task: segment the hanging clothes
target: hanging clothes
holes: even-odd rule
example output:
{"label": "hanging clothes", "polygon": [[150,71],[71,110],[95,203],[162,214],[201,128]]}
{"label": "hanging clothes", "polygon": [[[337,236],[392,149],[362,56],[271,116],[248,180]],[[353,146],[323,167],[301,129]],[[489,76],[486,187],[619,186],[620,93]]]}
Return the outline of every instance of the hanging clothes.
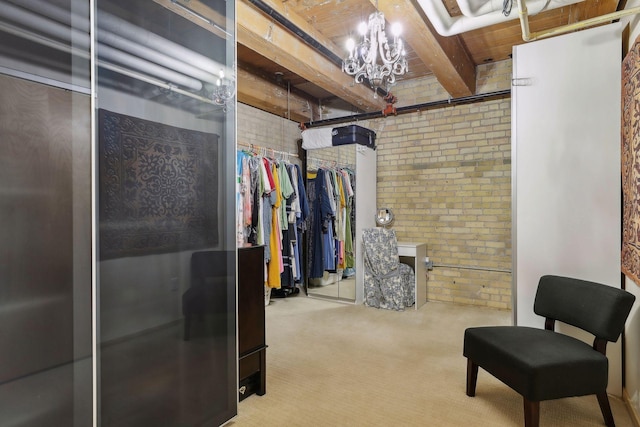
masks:
{"label": "hanging clothes", "polygon": [[302,279],[301,253],[298,242],[301,241],[309,211],[307,198],[299,166],[282,160],[277,161],[250,151],[239,151],[237,157],[237,219],[238,245],[265,245],[265,286],[273,290],[284,288],[298,290],[296,286]]}
{"label": "hanging clothes", "polygon": [[333,252],[334,244],[333,223],[335,219],[334,200],[333,189],[330,185],[328,175],[325,169],[319,168],[315,174],[309,173],[307,177],[307,193],[310,206],[310,216],[311,226],[309,234],[309,246],[308,250],[309,258],[309,278],[319,278],[323,277],[323,272],[328,269],[335,268],[335,253]]}
{"label": "hanging clothes", "polygon": [[303,272],[302,259],[302,250],[303,234],[307,229],[307,223],[310,213],[309,205],[303,177],[301,169],[299,165],[293,165],[294,173],[296,177],[297,184],[296,185],[297,203],[295,213],[296,242],[294,246],[294,257],[296,265],[295,281],[300,282],[303,280],[302,276]]}
{"label": "hanging clothes", "polygon": [[307,193],[311,213],[309,217],[310,226],[308,248],[307,246],[309,278],[322,278],[325,271],[332,272],[344,272],[349,268],[348,275],[353,275],[354,261],[353,244],[354,236],[352,212],[353,198],[355,194],[349,169],[339,168],[329,168],[321,167],[316,171],[307,172]]}
{"label": "hanging clothes", "polygon": [[279,177],[275,164],[268,164],[271,170],[271,174],[274,184],[274,189],[275,201],[272,205],[272,210],[271,217],[272,221],[270,237],[270,249],[271,255],[268,266],[268,276],[267,285],[271,288],[280,288],[281,284],[280,275],[282,271],[282,243],[281,234],[280,215],[279,211],[281,207],[282,201],[281,189]]}
{"label": "hanging clothes", "polygon": [[278,165],[278,170],[280,174],[282,195],[284,199],[284,209],[282,209],[282,248],[283,270],[281,274],[281,287],[288,287],[290,288],[295,286],[294,276],[295,264],[295,259],[293,251],[293,246],[296,240],[294,205],[298,196],[293,182],[291,168],[293,166],[281,161]]}

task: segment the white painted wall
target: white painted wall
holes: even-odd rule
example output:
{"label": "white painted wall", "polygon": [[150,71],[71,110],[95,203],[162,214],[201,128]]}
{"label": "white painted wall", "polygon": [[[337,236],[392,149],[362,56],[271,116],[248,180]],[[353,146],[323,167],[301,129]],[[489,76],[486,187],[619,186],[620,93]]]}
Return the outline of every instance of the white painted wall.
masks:
{"label": "white painted wall", "polygon": [[[514,47],[513,75],[515,79],[522,79],[523,85],[514,86],[512,94],[512,128],[513,224],[514,318],[517,325],[543,327],[544,320],[533,313],[533,302],[539,278],[545,274],[564,275],[620,287],[620,227],[621,221],[620,198],[620,63],[621,24],[613,24]],[[622,395],[621,348],[620,341],[608,347],[607,351],[610,361],[609,393]],[[576,330],[562,325],[560,329],[575,335]],[[591,342],[594,337],[578,335]]]}
{"label": "white painted wall", "polygon": [[[627,325],[625,330],[624,373],[624,393],[625,397],[629,402],[635,414],[636,420],[640,419],[638,415],[640,411],[640,312],[639,308],[640,304],[636,302],[627,321]],[[623,27],[629,26],[629,37],[626,41],[630,49],[636,40],[640,35],[640,15],[633,15],[633,16],[622,18],[620,22]],[[640,286],[631,279],[627,277],[625,280],[625,289],[635,295],[638,301],[640,301]],[[626,5],[626,9],[640,6],[640,0],[629,0]]]}

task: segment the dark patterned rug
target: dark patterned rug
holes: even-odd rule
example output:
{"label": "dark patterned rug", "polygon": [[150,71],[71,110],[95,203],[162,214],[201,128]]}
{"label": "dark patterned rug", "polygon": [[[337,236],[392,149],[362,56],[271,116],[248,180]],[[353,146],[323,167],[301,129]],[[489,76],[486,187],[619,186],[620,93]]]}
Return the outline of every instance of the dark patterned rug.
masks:
{"label": "dark patterned rug", "polygon": [[99,190],[100,258],[105,259],[171,252],[212,247],[218,243],[217,205],[218,191],[218,135],[183,129],[99,109]]}
{"label": "dark patterned rug", "polygon": [[621,261],[621,267],[623,272],[637,283],[640,283],[640,157],[640,45],[637,39],[630,51],[626,56],[622,64],[622,121],[621,125],[622,143],[621,151],[622,159],[621,166],[623,198],[623,227]]}

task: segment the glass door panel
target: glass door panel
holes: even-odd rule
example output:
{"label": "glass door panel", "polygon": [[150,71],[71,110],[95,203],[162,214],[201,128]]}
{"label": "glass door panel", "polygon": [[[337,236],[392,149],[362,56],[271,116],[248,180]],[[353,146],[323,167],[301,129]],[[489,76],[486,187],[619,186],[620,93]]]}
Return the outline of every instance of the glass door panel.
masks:
{"label": "glass door panel", "polygon": [[0,241],[0,349],[0,426],[87,426],[92,424],[92,399],[91,232],[91,117],[89,80],[90,60],[88,25],[89,19],[88,2],[58,0],[54,1],[0,1],[0,159],[0,219],[3,231]]}
{"label": "glass door panel", "polygon": [[[355,197],[357,197],[355,175],[356,145],[344,145],[327,148],[315,149],[307,151],[307,189],[311,211],[310,226],[307,238],[308,269],[307,294],[310,296],[354,302],[356,297],[355,262]],[[322,204],[326,194],[333,199],[331,203]]]}
{"label": "glass door panel", "polygon": [[185,426],[220,425],[237,414],[236,299],[236,262],[234,230],[235,122],[235,97],[220,105],[219,87],[232,84],[234,55],[233,2],[97,0],[97,97],[96,128],[98,172],[100,360],[99,417],[101,426]]}

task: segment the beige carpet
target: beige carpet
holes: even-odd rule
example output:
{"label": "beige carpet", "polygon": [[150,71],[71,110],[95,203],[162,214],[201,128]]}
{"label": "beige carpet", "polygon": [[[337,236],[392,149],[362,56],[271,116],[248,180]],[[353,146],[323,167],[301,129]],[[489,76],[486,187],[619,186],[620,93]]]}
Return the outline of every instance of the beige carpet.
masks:
{"label": "beige carpet", "polygon": [[[523,426],[522,401],[519,395],[483,371],[479,373],[476,397],[470,398],[465,395],[466,360],[462,355],[463,330],[468,326],[510,324],[511,314],[507,312],[430,302],[417,311],[397,312],[325,301],[298,296],[274,301],[267,307],[267,393],[263,396],[252,395],[239,404],[239,415],[229,424],[235,427],[262,426]],[[595,396],[547,401],[541,403],[541,426],[604,426]],[[634,426],[621,399],[611,397],[611,403],[617,427]]]}

